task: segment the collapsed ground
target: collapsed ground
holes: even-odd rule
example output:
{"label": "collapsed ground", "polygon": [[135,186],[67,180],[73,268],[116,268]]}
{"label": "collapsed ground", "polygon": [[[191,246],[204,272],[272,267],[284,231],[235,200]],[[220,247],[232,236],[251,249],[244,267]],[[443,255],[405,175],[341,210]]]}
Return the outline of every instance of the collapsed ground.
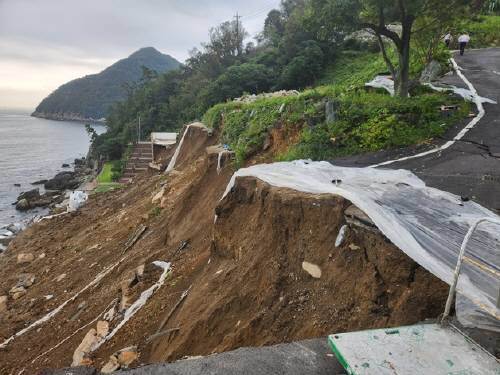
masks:
{"label": "collapsed ground", "polygon": [[[89,330],[105,319],[103,315],[115,302],[116,313],[109,323],[112,330],[122,318],[119,308],[126,308],[159,279],[162,270],[149,264],[154,261],[172,262],[172,271],[166,281],[116,335],[95,351],[84,355],[82,362],[102,369],[113,353],[130,346],[138,346],[139,359],[132,366],[224,351],[243,346],[258,346],[322,336],[334,332],[408,324],[439,316],[447,293],[447,286],[412,261],[391,243],[343,198],[332,196],[318,196],[272,187],[252,178],[240,179],[229,195],[219,201],[233,171],[229,153],[222,154],[222,169],[218,172],[218,149],[208,147],[217,144],[220,136],[200,127],[190,127],[178,158],[176,169],[168,175],[145,175],[124,190],[94,195],[86,206],[78,212],[42,221],[20,234],[0,259],[4,277],[0,282],[0,295],[7,295],[20,281],[25,283],[25,292],[8,299],[7,311],[0,313],[1,342],[57,307],[91,282],[99,273],[122,259],[121,263],[97,283],[70,302],[53,318],[16,338],[0,351],[0,373],[13,374],[23,369],[29,374],[44,369],[71,366],[75,350]],[[303,261],[318,266],[322,275],[317,279],[303,269]],[[339,231],[348,219],[350,224],[344,241],[339,247],[335,246]],[[125,245],[143,226],[147,228],[132,246]],[[32,254],[22,263],[18,263],[19,254]],[[273,159],[271,154],[260,156],[259,162]],[[278,144],[270,144],[270,151],[279,149]],[[143,272],[136,271],[142,265],[146,265]],[[180,298],[188,290],[187,298]]]}

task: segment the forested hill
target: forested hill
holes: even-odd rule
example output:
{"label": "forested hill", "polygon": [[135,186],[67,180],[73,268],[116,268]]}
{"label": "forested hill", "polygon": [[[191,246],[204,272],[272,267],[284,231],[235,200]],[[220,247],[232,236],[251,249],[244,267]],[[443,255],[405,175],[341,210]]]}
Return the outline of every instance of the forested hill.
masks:
{"label": "forested hill", "polygon": [[146,68],[148,74],[161,73],[178,68],[180,63],[172,57],[161,53],[154,48],[148,47],[139,50],[128,57],[117,62],[100,73],[73,80],[61,86],[41,102],[32,115],[38,117],[62,120],[77,120],[100,119],[106,116],[110,106],[126,97],[127,87],[131,88],[140,81],[144,74]]}

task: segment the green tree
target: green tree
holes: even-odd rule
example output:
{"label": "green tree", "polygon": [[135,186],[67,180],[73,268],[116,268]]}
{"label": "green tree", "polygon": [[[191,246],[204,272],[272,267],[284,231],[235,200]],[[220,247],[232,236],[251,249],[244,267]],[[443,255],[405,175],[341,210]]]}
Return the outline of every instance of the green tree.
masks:
{"label": "green tree", "polygon": [[311,40],[301,43],[299,46],[300,53],[290,61],[283,70],[280,79],[279,85],[283,88],[287,89],[304,87],[313,82],[319,75],[323,68],[324,62],[324,54],[317,42]]}
{"label": "green tree", "polygon": [[[410,60],[412,32],[415,25],[419,20],[422,28],[437,24],[447,18],[452,18],[459,13],[463,14],[470,2],[466,0],[311,0],[316,15],[322,19],[325,28],[330,28],[331,33],[338,33],[340,26],[344,33],[364,28],[372,31],[377,38],[381,52],[394,81],[396,94],[402,97],[407,97],[410,89]],[[397,55],[397,62],[392,61],[387,50],[385,40],[391,40]],[[400,31],[396,30],[391,24],[400,26]]]}

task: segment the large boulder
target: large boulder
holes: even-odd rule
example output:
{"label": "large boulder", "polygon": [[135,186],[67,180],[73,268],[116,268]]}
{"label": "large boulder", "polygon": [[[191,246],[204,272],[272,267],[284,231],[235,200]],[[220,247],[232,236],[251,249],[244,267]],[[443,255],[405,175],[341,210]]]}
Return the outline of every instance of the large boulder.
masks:
{"label": "large boulder", "polygon": [[441,65],[438,61],[432,60],[431,62],[427,64],[421,74],[420,78],[420,82],[423,83],[429,83],[436,80],[441,74],[442,70]]}
{"label": "large boulder", "polygon": [[43,186],[48,190],[72,190],[77,188],[80,184],[80,180],[76,176],[75,172],[65,171],[67,172],[62,172],[58,173],[55,177],[47,181]]}
{"label": "large boulder", "polygon": [[44,207],[48,206],[58,199],[57,192],[55,193],[48,192],[40,196],[39,189],[34,189],[27,192],[22,193],[18,198],[16,205],[16,209],[20,211],[26,211],[38,207]]}
{"label": "large boulder", "polygon": [[22,193],[18,196],[17,201],[21,201],[21,200],[25,199],[29,201],[33,199],[36,199],[40,197],[39,189],[37,188]]}
{"label": "large boulder", "polygon": [[16,204],[16,209],[20,211],[26,211],[32,208],[30,205],[29,201],[26,199],[20,199]]}

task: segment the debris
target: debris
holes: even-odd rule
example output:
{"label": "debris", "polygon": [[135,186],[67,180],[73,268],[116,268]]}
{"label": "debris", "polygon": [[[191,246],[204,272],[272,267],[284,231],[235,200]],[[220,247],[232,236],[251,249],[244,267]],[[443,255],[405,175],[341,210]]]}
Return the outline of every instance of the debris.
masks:
{"label": "debris", "polygon": [[347,225],[343,225],[340,230],[336,239],[335,243],[335,247],[339,247],[343,244],[345,237],[346,232],[348,227]]}
{"label": "debris", "polygon": [[122,280],[120,284],[121,293],[120,306],[120,311],[124,311],[130,307],[131,306],[130,297],[130,286],[134,280],[134,278],[130,278],[128,279]]}
{"label": "debris", "polygon": [[124,348],[110,356],[109,360],[106,364],[101,370],[101,372],[106,374],[111,373],[119,369],[127,369],[133,362],[137,360],[139,356],[137,351],[137,347],[133,346],[133,347]]}
{"label": "debris", "polygon": [[50,294],[45,296],[44,297],[46,301],[47,299],[47,301],[52,299],[54,296]]}
{"label": "debris", "polygon": [[64,273],[60,275],[54,280],[57,282],[59,282],[63,280],[66,276],[66,274]]}
{"label": "debris", "polygon": [[132,363],[138,359],[139,355],[137,349],[138,348],[134,346],[132,347],[124,348],[118,352],[118,364],[119,362],[121,368],[128,368]]}
{"label": "debris", "polygon": [[123,251],[124,254],[127,251],[137,242],[147,229],[147,226],[141,224],[127,241],[125,244],[125,248]]}
{"label": "debris", "polygon": [[18,276],[18,282],[16,286],[27,288],[33,285],[33,284],[35,280],[35,275],[30,273],[23,273]]}
{"label": "debris", "polygon": [[177,254],[177,253],[181,251],[188,246],[189,242],[189,240],[184,240],[183,242],[182,240],[179,246],[174,252],[172,255],[171,259],[173,260]]}
{"label": "debris", "polygon": [[109,324],[108,322],[104,320],[105,321],[98,321],[97,324],[96,332],[98,337],[102,338],[106,337],[109,332]]}
{"label": "debris", "polygon": [[23,264],[32,262],[34,259],[34,255],[31,253],[19,253],[17,257],[17,263],[19,264]]}
{"label": "debris", "polygon": [[115,315],[115,306],[113,306],[104,314],[103,318],[107,321],[110,322],[114,319]]}
{"label": "debris", "polygon": [[104,340],[100,341],[97,345],[93,350],[97,350],[100,346],[109,340],[131,319],[146,303],[151,296],[164,284],[166,279],[170,272],[171,267],[171,263],[160,261],[153,262],[154,265],[163,269],[163,271],[160,277],[156,283],[146,290],[142,292],[140,296],[124,313],[123,318],[106,337]]}
{"label": "debris", "polygon": [[350,205],[344,212],[345,218],[348,224],[352,225],[374,232],[379,232],[379,230],[369,216],[364,212],[354,205]]}
{"label": "debris", "polygon": [[12,299],[16,300],[20,298],[26,294],[26,289],[22,286],[14,286],[14,287],[10,289],[9,294],[11,295]]}
{"label": "debris", "polygon": [[360,248],[360,247],[354,244],[350,244],[349,247],[349,249],[353,250],[356,251],[354,250],[359,250]]}
{"label": "debris", "polygon": [[120,363],[119,365],[118,360],[115,355],[111,355],[109,360],[101,370],[101,373],[108,374],[120,369]]}
{"label": "debris", "polygon": [[79,328],[57,344],[39,355],[35,358],[33,359],[31,363],[35,363],[37,360],[56,349],[62,345],[73,337],[81,331],[83,330],[94,323],[98,320],[99,316],[103,315],[105,311],[110,307],[108,306],[114,305],[117,303],[117,299],[115,299],[106,307],[104,311],[99,314],[95,319],[83,326]]}
{"label": "debris", "polygon": [[146,341],[146,344],[157,338],[168,334],[169,335],[174,332],[176,332],[180,330],[179,326],[175,328],[173,328],[158,332],[148,337]]}
{"label": "debris", "polygon": [[72,367],[80,366],[84,364],[84,359],[88,354],[92,352],[93,348],[97,345],[98,341],[97,331],[92,327],[87,333],[80,344],[74,352],[73,356]]}
{"label": "debris", "polygon": [[41,253],[38,257],[38,259],[43,259],[47,256],[46,255],[45,253]]}
{"label": "debris", "polygon": [[8,296],[4,295],[2,296],[0,296],[0,313],[6,312],[8,309]]}
{"label": "debris", "polygon": [[158,334],[165,326],[166,325],[173,314],[185,299],[188,295],[192,285],[187,289],[187,290],[183,292],[180,298],[174,306],[162,321],[156,333]]}
{"label": "debris", "polygon": [[151,203],[154,204],[160,202],[165,192],[165,188],[163,186],[158,193],[156,193],[152,199]]}
{"label": "debris", "polygon": [[138,266],[135,271],[135,276],[139,281],[144,276],[145,264],[141,264],[143,265]]}
{"label": "debris", "polygon": [[302,266],[303,270],[310,274],[313,278],[317,278],[317,279],[321,278],[322,273],[320,268],[316,265],[305,261],[302,264]]}
{"label": "debris", "polygon": [[68,212],[72,212],[76,211],[82,206],[83,206],[88,199],[88,195],[82,191],[75,191],[70,194],[68,206],[68,209],[67,207]]}

